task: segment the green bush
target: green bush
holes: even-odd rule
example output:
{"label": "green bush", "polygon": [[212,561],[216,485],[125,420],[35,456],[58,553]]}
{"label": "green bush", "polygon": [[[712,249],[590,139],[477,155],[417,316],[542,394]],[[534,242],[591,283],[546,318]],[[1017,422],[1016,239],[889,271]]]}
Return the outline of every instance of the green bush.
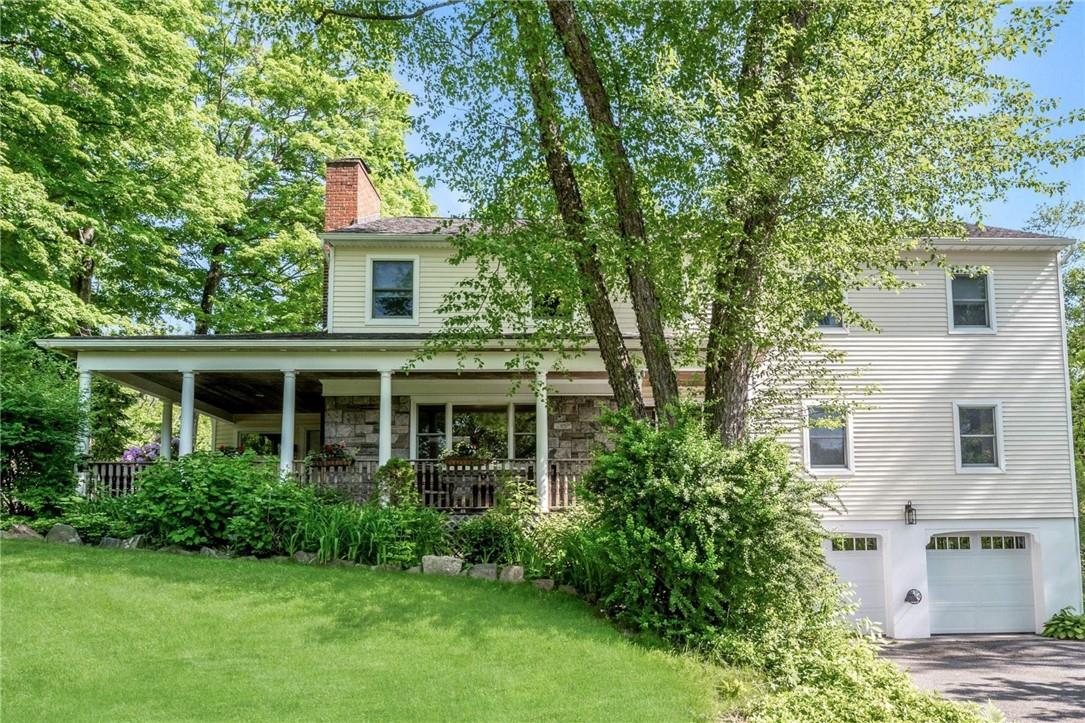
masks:
{"label": "green bush", "polygon": [[421,498],[418,490],[417,477],[415,470],[408,460],[393,458],[378,468],[373,478],[374,488],[372,499],[398,507],[416,507],[421,506]]}
{"label": "green bush", "polygon": [[75,493],[76,444],[78,439],[80,411],[75,372],[70,362],[33,347],[29,341],[6,337],[0,345],[3,369],[0,379],[0,478],[5,512],[56,515],[61,502]]}
{"label": "green bush", "polygon": [[582,592],[597,598],[614,588],[617,571],[611,567],[605,547],[605,539],[599,527],[595,514],[583,504],[578,504],[563,512],[555,512],[541,518],[531,531],[531,540],[536,552],[537,568],[531,571],[536,574],[553,579],[561,584],[572,585]]}
{"label": "green bush", "polygon": [[[773,651],[764,645],[792,647],[803,644],[799,632],[827,625],[836,617],[838,590],[822,553],[823,530],[814,506],[826,500],[832,489],[801,474],[791,463],[787,447],[765,439],[729,450],[704,428],[699,409],[679,408],[673,426],[656,426],[616,412],[605,415],[604,423],[611,432],[612,451],[600,453],[584,476],[583,495],[595,509],[606,568],[621,572],[603,596],[604,609],[624,626],[657,635],[677,646],[713,650],[742,665],[764,665]],[[761,636],[754,645],[745,645],[753,633]]]}
{"label": "green bush", "polygon": [[341,559],[367,564],[411,565],[420,562],[422,555],[443,554],[449,551],[446,515],[430,508],[366,505],[344,502],[339,504],[313,504],[303,511],[298,525],[289,542],[289,552],[302,550],[316,554],[319,561],[326,562]]}
{"label": "green bush", "polygon": [[1075,613],[1071,607],[1065,607],[1049,619],[1045,624],[1043,630],[1043,635],[1052,638],[1071,640],[1085,640],[1085,614]]}
{"label": "green bush", "polygon": [[270,556],[283,553],[288,549],[290,539],[303,519],[304,513],[310,506],[320,504],[328,497],[316,487],[275,479],[253,487],[248,494],[238,494],[233,511],[224,528],[224,537],[234,551],[261,556]]}
{"label": "green bush", "polygon": [[236,516],[254,516],[253,505],[273,485],[280,485],[278,466],[272,464],[260,463],[250,452],[239,456],[228,456],[220,453],[198,452],[173,460],[157,462],[144,470],[139,477],[138,492],[133,495],[132,512],[136,525],[154,541],[188,547],[210,546],[224,547],[237,542],[238,527],[231,528],[231,520]]}
{"label": "green bush", "polygon": [[456,532],[456,546],[459,553],[465,560],[475,563],[519,564],[530,568],[536,566],[535,551],[529,534],[538,516],[537,496],[532,481],[511,473],[505,473],[498,480],[494,507],[483,514],[461,522]]}
{"label": "green bush", "polygon": [[129,496],[119,497],[104,496],[96,498],[87,498],[75,496],[62,503],[62,512],[59,521],[75,528],[85,543],[98,543],[103,537],[128,538],[139,532],[133,516],[133,498]]}

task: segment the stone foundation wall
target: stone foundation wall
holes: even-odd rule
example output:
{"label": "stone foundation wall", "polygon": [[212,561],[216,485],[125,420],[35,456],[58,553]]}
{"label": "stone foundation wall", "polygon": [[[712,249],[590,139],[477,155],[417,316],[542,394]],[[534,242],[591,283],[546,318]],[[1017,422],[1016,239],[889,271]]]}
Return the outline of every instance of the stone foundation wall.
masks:
{"label": "stone foundation wall", "polygon": [[598,424],[597,419],[603,408],[612,409],[616,407],[612,399],[592,396],[550,396],[549,401],[549,455],[551,459],[579,459],[589,457],[593,449],[605,441],[606,437]]}
{"label": "stone foundation wall", "polygon": [[[341,443],[357,457],[377,459],[379,442],[379,413],[380,401],[378,396],[334,396],[325,398],[325,443]],[[392,401],[392,457],[408,458],[410,449],[410,396],[393,396]]]}

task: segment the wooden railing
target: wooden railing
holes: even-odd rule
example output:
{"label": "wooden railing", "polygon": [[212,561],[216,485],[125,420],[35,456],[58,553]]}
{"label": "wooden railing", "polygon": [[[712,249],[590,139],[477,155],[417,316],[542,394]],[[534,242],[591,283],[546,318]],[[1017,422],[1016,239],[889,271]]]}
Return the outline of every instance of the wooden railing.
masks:
{"label": "wooden railing", "polygon": [[[436,460],[416,459],[410,461],[416,472],[418,490],[424,505],[444,510],[464,513],[479,512],[494,506],[500,481],[509,474],[528,480],[535,479],[535,459],[495,460],[483,463],[449,463]],[[298,481],[332,488],[359,502],[368,500],[374,491],[373,477],[379,466],[375,458],[362,458],[345,465],[309,465],[301,461],[294,462],[293,473]],[[93,495],[121,496],[134,492],[137,485],[137,474],[150,463],[94,461],[87,464],[88,492]],[[550,509],[561,510],[575,502],[573,486],[589,463],[588,459],[559,459],[550,461]],[[277,460],[267,459],[260,463],[274,464]]]}

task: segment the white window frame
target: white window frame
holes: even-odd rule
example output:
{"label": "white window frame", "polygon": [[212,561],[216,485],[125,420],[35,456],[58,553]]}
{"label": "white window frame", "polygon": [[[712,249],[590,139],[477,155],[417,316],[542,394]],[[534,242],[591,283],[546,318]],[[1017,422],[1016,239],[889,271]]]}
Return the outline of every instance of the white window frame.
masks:
{"label": "white window frame", "polygon": [[[822,326],[819,321],[816,328],[819,333],[825,335],[847,335],[849,332],[849,328],[841,315],[840,322],[840,326]],[[845,292],[844,299],[844,305],[847,306],[848,302],[848,296]]]}
{"label": "white window frame", "polygon": [[957,327],[954,323],[953,294],[952,283],[956,274],[946,274],[947,323],[949,334],[997,334],[997,318],[994,273],[991,269],[985,272],[987,300],[988,326],[981,327],[977,326],[967,326]]}
{"label": "white window frame", "polygon": [[850,409],[845,413],[845,467],[812,467],[810,459],[811,447],[809,433],[810,429],[809,414],[811,408],[827,406],[832,403],[827,400],[805,400],[803,404],[803,461],[806,471],[810,474],[817,477],[848,477],[854,474],[853,418]]}
{"label": "white window frame", "polygon": [[[1006,456],[1004,439],[1002,405],[1001,400],[956,400],[952,402],[952,409],[956,473],[961,474],[1000,474],[1006,471]],[[970,408],[972,407],[992,407],[994,411],[996,458],[996,464],[992,466],[966,466],[962,464],[962,456],[959,412],[961,408]]]}
{"label": "white window frame", "polygon": [[[365,307],[365,319],[367,325],[383,325],[387,326],[404,325],[419,325],[420,311],[420,279],[421,273],[420,256],[416,254],[366,254]],[[413,261],[412,317],[374,318],[372,306],[373,300],[373,284],[374,276],[373,269],[375,261]]]}
{"label": "white window frame", "polygon": [[524,407],[534,403],[534,396],[519,394],[513,396],[505,395],[489,395],[484,394],[476,396],[456,395],[419,395],[411,397],[409,459],[417,459],[418,406],[423,405],[435,406],[444,404],[445,408],[445,449],[451,448],[453,436],[453,427],[452,423],[454,408],[468,406],[506,406],[507,412],[506,442],[511,455],[515,448],[515,436],[513,428],[515,410],[517,406]]}

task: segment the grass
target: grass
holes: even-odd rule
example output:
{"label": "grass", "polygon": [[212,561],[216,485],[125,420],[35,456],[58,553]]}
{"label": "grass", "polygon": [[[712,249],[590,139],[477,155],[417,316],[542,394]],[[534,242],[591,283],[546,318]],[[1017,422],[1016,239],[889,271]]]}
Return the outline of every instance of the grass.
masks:
{"label": "grass", "polygon": [[347,568],[329,568],[6,541],[0,544],[0,713],[5,720],[228,720],[655,721],[716,719],[724,713],[721,698],[744,687],[732,674],[687,658],[633,643],[578,600],[534,589],[459,578],[439,578]]}

